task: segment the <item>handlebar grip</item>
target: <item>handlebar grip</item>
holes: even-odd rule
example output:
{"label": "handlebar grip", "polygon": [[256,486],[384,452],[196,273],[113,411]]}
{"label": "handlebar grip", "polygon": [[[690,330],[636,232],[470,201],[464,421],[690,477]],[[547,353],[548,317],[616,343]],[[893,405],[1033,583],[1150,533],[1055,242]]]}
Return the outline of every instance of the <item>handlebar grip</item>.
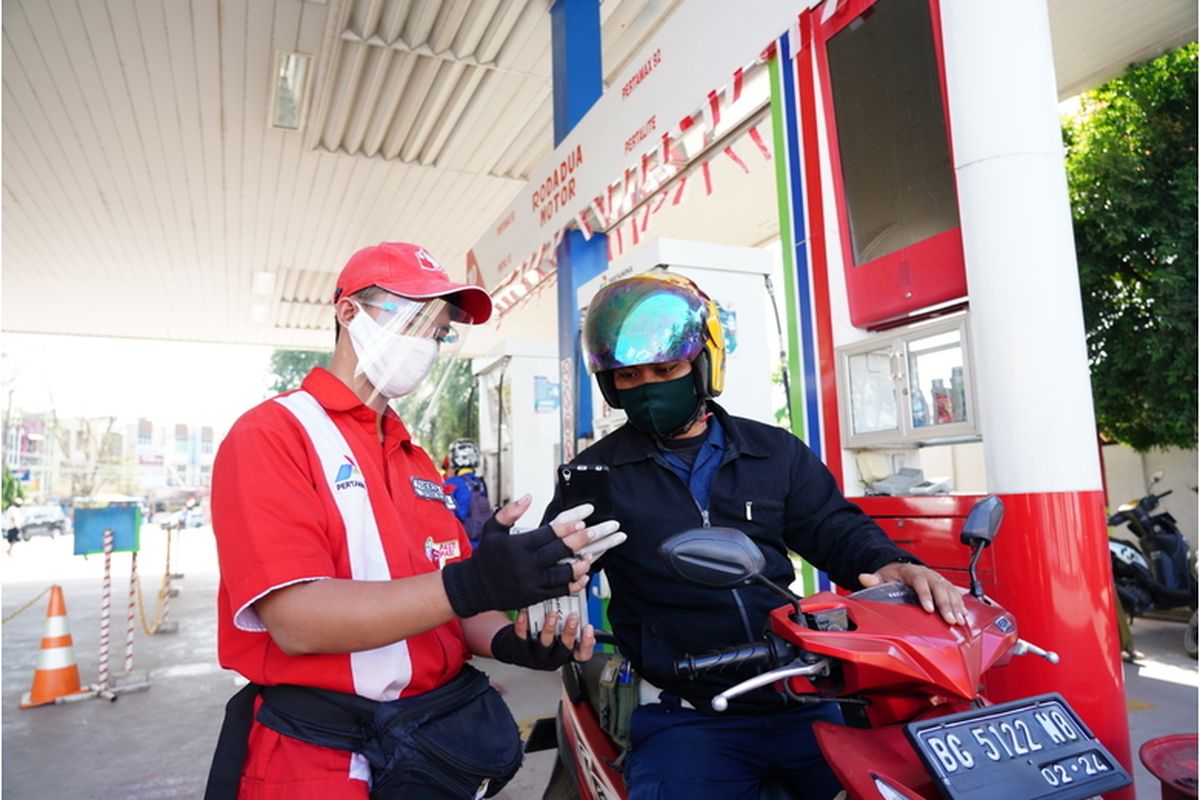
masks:
{"label": "handlebar grip", "polygon": [[594,629],[595,641],[597,645],[609,645],[617,648],[619,645],[614,634],[608,631],[604,631],[599,629]]}
{"label": "handlebar grip", "polygon": [[1173,490],[1166,490],[1168,491],[1156,495],[1156,499],[1161,499],[1173,493]]}
{"label": "handlebar grip", "polygon": [[704,672],[717,671],[731,666],[759,662],[765,662],[774,658],[777,650],[767,641],[761,641],[756,643],[736,646],[696,656],[686,656],[676,661],[674,666],[676,675],[687,678],[693,678]]}

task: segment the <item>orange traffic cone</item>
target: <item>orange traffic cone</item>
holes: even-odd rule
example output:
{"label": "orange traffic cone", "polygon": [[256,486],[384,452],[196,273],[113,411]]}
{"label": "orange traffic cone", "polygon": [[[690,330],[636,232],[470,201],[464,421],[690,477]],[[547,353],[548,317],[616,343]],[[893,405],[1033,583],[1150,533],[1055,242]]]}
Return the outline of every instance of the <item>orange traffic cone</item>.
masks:
{"label": "orange traffic cone", "polygon": [[82,692],[78,667],[73,654],[72,639],[68,629],[65,602],[61,587],[55,584],[51,591],[44,632],[31,691],[22,696],[20,708],[28,708],[53,703],[59,698]]}

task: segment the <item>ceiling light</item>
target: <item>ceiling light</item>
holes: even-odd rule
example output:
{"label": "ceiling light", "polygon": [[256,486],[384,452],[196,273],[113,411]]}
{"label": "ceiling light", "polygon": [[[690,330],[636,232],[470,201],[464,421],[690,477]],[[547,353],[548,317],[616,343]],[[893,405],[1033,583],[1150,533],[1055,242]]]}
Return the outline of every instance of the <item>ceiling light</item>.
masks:
{"label": "ceiling light", "polygon": [[274,69],[272,78],[273,90],[273,98],[271,116],[271,126],[278,129],[293,130],[299,129],[303,116],[307,82],[311,64],[311,56],[293,52],[276,51]]}
{"label": "ceiling light", "polygon": [[270,295],[272,291],[275,279],[275,273],[264,271],[255,271],[253,279],[253,293],[257,295]]}

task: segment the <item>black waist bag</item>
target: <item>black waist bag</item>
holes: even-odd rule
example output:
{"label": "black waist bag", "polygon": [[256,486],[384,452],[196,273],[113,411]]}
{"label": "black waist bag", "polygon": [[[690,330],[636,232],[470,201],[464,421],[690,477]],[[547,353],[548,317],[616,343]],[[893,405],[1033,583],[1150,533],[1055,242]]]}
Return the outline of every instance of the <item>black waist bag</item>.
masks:
{"label": "black waist bag", "polygon": [[371,768],[371,800],[398,800],[413,783],[434,784],[451,796],[466,798],[492,797],[517,773],[523,757],[518,728],[509,710],[484,673],[466,664],[459,675],[443,686],[419,696],[384,703],[336,691],[288,685],[260,687],[264,701],[255,718],[261,724],[284,735],[312,744],[363,754]]}

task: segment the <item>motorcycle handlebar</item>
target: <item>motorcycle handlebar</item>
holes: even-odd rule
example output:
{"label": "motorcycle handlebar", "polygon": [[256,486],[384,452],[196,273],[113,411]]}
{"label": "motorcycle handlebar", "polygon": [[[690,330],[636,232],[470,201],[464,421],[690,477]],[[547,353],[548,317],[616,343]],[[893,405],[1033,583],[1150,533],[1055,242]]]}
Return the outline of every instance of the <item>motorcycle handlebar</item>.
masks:
{"label": "motorcycle handlebar", "polygon": [[779,638],[772,638],[755,643],[735,646],[696,656],[686,656],[676,661],[674,667],[676,675],[685,678],[693,678],[703,673],[722,670],[731,666],[761,662],[771,664],[792,657],[795,647]]}
{"label": "motorcycle handlebar", "polygon": [[1173,490],[1168,490],[1160,494],[1155,495],[1156,499],[1161,499],[1173,493]]}
{"label": "motorcycle handlebar", "polygon": [[597,629],[594,631],[595,639],[597,645],[609,645],[617,648],[619,645],[614,634],[610,632]]}

